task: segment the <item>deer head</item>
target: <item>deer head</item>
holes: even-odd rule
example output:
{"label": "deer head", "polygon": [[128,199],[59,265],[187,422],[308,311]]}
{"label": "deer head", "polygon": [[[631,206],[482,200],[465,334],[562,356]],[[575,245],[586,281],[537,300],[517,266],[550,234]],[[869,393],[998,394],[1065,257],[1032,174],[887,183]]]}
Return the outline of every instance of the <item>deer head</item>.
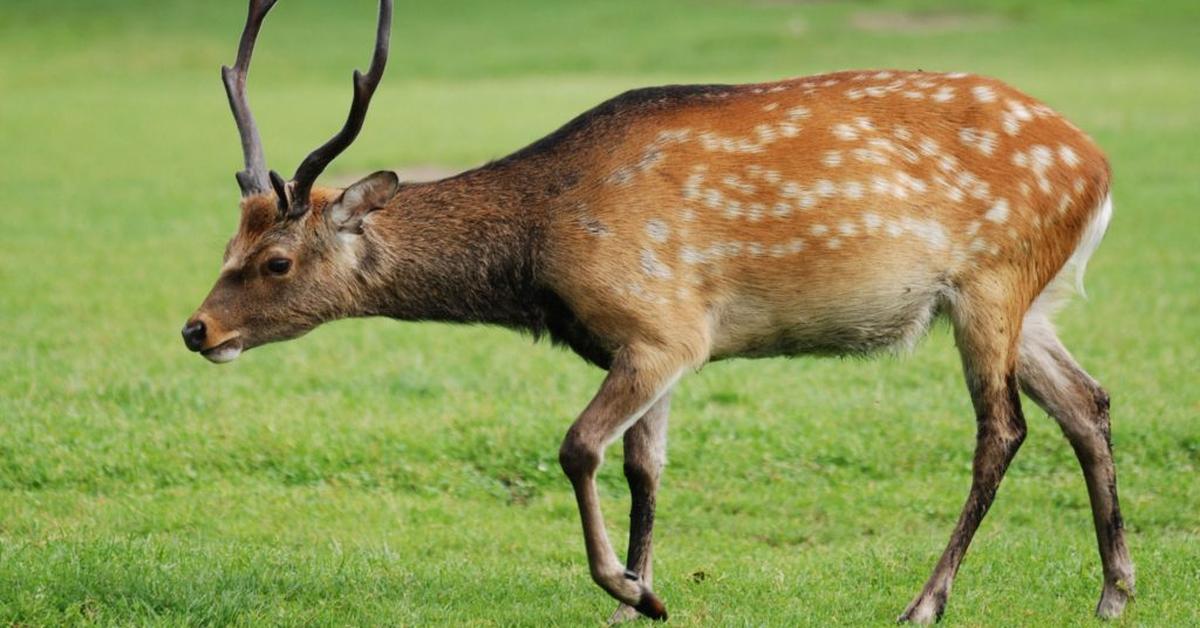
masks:
{"label": "deer head", "polygon": [[363,126],[370,100],[381,79],[387,59],[392,7],[391,0],[380,1],[374,54],[367,74],[354,71],[352,105],[343,129],[305,158],[289,182],[267,167],[261,140],[246,98],[246,81],[253,48],[263,20],[277,0],[251,0],[234,67],[222,67],[223,80],[243,148],[245,169],[235,174],[242,194],[240,227],[228,244],[219,277],[206,299],[183,327],[182,334],[187,347],[214,362],[229,362],[253,346],[300,336],[325,321],[353,314],[356,289],[355,268],[364,248],[361,240],[364,218],[394,196],[400,184],[393,172],[377,172],[344,189],[313,187],[324,168],[353,142]]}

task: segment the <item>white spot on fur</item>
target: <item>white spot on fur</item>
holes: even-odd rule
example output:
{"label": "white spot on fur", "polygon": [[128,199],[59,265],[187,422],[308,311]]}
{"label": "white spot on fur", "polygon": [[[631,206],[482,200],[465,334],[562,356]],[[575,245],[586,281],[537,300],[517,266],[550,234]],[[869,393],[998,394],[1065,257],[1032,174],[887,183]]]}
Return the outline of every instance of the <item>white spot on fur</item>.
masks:
{"label": "white spot on fur", "polygon": [[743,181],[735,175],[729,174],[731,175],[725,175],[722,179],[722,183],[726,186],[748,195],[753,193],[758,189],[753,184]]}
{"label": "white spot on fur", "polygon": [[971,90],[976,100],[982,103],[990,103],[996,101],[996,95],[994,91],[991,87],[984,85],[977,85]]}
{"label": "white spot on fur", "polygon": [[1059,203],[1057,210],[1059,214],[1065,214],[1067,210],[1071,206],[1072,200],[1069,194],[1064,193],[1060,196]]}
{"label": "white spot on fur", "polygon": [[797,106],[787,110],[787,118],[794,121],[808,118],[811,114],[811,112],[807,107],[801,106]]}
{"label": "white spot on fur", "polygon": [[829,232],[829,228],[825,225],[821,224],[815,224],[810,227],[810,232],[812,236],[819,237],[825,235]]}
{"label": "white spot on fur", "polygon": [[991,156],[994,153],[997,143],[998,136],[995,132],[987,130],[982,130],[970,127],[964,127],[959,130],[958,134],[960,141],[964,144],[977,150],[985,155]]}
{"label": "white spot on fur", "polygon": [[1003,223],[1007,220],[1009,213],[1009,205],[1006,199],[1000,197],[985,214],[984,218],[989,221],[999,224]]}
{"label": "white spot on fur", "polygon": [[648,276],[660,279],[667,279],[671,278],[673,274],[670,268],[660,262],[654,252],[649,249],[643,249],[641,253],[641,269],[644,274]]}
{"label": "white spot on fur", "polygon": [[948,247],[949,241],[945,230],[941,223],[933,219],[914,219],[910,217],[905,217],[901,219],[901,224],[905,230],[909,231],[928,244],[931,248],[944,249]]}
{"label": "white spot on fur", "polygon": [[855,200],[863,198],[863,187],[858,181],[848,181],[843,184],[843,191],[846,197]]}
{"label": "white spot on fur", "polygon": [[1033,119],[1033,115],[1027,107],[1019,101],[1008,99],[1005,101],[1006,109],[1002,114],[1002,125],[1005,132],[1011,136],[1018,134],[1023,124]]}
{"label": "white spot on fur", "polygon": [[648,237],[653,241],[657,243],[665,243],[669,236],[669,227],[665,222],[659,219],[651,219],[645,223],[645,231]]}
{"label": "white spot on fur", "polygon": [[841,165],[842,161],[842,155],[840,151],[833,150],[831,151],[827,151],[822,158],[822,164],[828,167],[836,167]]}
{"label": "white spot on fur", "polygon": [[768,104],[763,107],[763,111],[767,111],[767,112],[775,110],[779,107],[779,103],[774,102]]}
{"label": "white spot on fur", "polygon": [[955,96],[955,89],[952,87],[942,86],[930,97],[935,101],[944,103],[953,100]]}
{"label": "white spot on fur", "polygon": [[882,219],[879,215],[872,212],[863,213],[862,219],[866,230],[869,234],[873,234],[877,232],[883,223]]}
{"label": "white spot on fur", "polygon": [[857,148],[851,151],[852,156],[859,161],[865,163],[871,163],[879,165],[887,165],[889,162],[887,156],[880,152],[871,149]]}
{"label": "white spot on fur", "polygon": [[845,236],[850,237],[857,235],[858,231],[856,225],[849,221],[844,221],[839,224],[838,229],[839,233]]}
{"label": "white spot on fur", "polygon": [[874,175],[871,180],[871,188],[874,193],[879,194],[885,194],[890,191],[891,185],[887,179],[879,175]]}
{"label": "white spot on fur", "polygon": [[718,189],[711,188],[704,191],[703,196],[705,205],[711,208],[715,209],[719,207],[722,201],[722,195]]}
{"label": "white spot on fur", "polygon": [[1058,154],[1063,163],[1069,167],[1074,168],[1081,162],[1075,150],[1069,146],[1064,144],[1061,144],[1058,149]]}
{"label": "white spot on fur", "polygon": [[833,126],[832,132],[837,138],[846,141],[852,141],[858,139],[859,135],[858,131],[851,125],[844,123],[838,123]]}
{"label": "white spot on fur", "polygon": [[835,196],[837,192],[836,186],[832,181],[825,179],[821,179],[816,182],[815,191],[820,197],[829,198]]}
{"label": "white spot on fur", "polygon": [[928,188],[926,183],[921,179],[913,177],[905,172],[898,172],[896,176],[901,185],[910,190],[917,193],[925,193]]}
{"label": "white spot on fur", "polygon": [[1033,172],[1039,188],[1044,193],[1049,193],[1051,190],[1050,182],[1046,176],[1046,172],[1053,164],[1054,156],[1053,152],[1049,147],[1039,144],[1031,147],[1029,151],[1028,166]]}

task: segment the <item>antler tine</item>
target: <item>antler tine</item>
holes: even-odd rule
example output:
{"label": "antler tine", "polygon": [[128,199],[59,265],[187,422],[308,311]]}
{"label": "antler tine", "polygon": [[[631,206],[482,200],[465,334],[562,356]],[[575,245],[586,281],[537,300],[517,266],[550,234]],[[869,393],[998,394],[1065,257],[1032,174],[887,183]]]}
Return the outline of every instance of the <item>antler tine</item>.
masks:
{"label": "antler tine", "polygon": [[375,47],[370,67],[365,75],[356,69],[353,75],[353,98],[348,117],[342,129],[329,140],[308,155],[296,170],[293,180],[292,206],[289,215],[294,216],[301,215],[308,210],[309,198],[312,185],[325,168],[354,141],[362,128],[370,101],[382,77],[387,60],[392,14],[392,0],[380,0]]}
{"label": "antler tine", "polygon": [[231,110],[238,128],[244,156],[245,169],[235,174],[243,196],[267,192],[271,190],[261,138],[246,98],[246,80],[253,50],[262,22],[277,0],[250,0],[246,24],[242,33],[234,67],[222,66],[222,77]]}

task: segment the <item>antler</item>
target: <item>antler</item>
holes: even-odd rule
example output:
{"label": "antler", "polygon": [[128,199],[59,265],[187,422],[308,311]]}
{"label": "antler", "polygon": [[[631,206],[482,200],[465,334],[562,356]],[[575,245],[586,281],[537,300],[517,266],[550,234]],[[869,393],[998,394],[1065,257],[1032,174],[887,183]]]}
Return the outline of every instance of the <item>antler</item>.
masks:
{"label": "antler", "polygon": [[244,155],[245,169],[235,174],[244,197],[270,191],[271,187],[261,139],[247,100],[245,90],[247,75],[254,47],[263,19],[278,0],[251,0],[246,23],[241,37],[234,67],[222,66],[222,76],[229,102],[239,133]]}
{"label": "antler", "polygon": [[370,67],[365,75],[355,69],[353,76],[353,98],[348,117],[342,129],[329,140],[309,154],[297,169],[293,178],[293,190],[291,207],[287,214],[292,217],[303,215],[309,208],[309,198],[312,185],[325,168],[355,140],[362,128],[370,101],[381,79],[387,61],[392,13],[392,0],[380,0],[375,47]]}

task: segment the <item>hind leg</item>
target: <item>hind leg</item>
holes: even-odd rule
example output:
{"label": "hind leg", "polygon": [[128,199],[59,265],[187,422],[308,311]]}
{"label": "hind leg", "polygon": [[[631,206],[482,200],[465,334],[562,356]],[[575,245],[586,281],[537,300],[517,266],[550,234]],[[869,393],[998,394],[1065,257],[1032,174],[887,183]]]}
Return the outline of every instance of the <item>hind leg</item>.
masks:
{"label": "hind leg", "polygon": [[1020,405],[1015,373],[1016,341],[1020,330],[1021,312],[1014,300],[1003,294],[979,293],[962,295],[953,312],[956,342],[962,358],[966,380],[974,405],[977,423],[977,436],[970,491],[950,540],[928,581],[899,618],[900,622],[931,623],[941,618],[955,576],[974,534],[993,501],[1002,478],[1025,437],[1026,428]]}
{"label": "hind leg", "polygon": [[1020,385],[1027,395],[1056,420],[1075,451],[1084,475],[1090,499],[1104,575],[1103,591],[1095,613],[1102,618],[1114,618],[1120,615],[1134,591],[1134,570],[1124,542],[1123,525],[1118,502],[1115,472],[1111,450],[1109,404],[1108,394],[1079,366],[1058,339],[1050,322],[1041,314],[1031,313],[1026,317],[1024,330],[1021,336],[1017,371]]}
{"label": "hind leg", "polygon": [[[670,404],[670,391],[661,397],[623,436],[625,454],[624,471],[631,492],[631,504],[628,551],[626,569],[640,576],[647,587],[653,587],[652,550],[652,534],[655,516],[656,495],[662,471],[665,463],[667,427]],[[610,624],[637,618],[638,613],[632,606],[621,603],[609,620]]]}

